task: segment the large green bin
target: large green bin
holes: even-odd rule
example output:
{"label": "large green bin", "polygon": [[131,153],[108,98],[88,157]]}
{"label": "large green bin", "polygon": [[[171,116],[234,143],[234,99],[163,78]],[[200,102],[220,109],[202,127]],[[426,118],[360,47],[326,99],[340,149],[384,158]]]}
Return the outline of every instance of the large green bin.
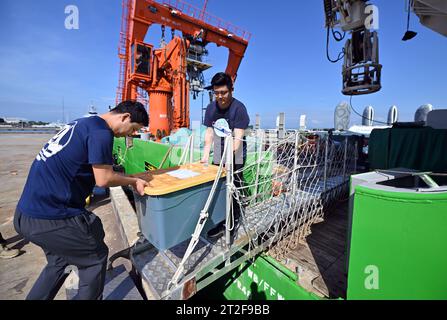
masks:
{"label": "large green bin", "polygon": [[[371,176],[371,182],[363,182],[354,187],[355,191],[352,216],[352,232],[350,244],[347,299],[447,299],[447,188],[446,177],[431,176],[441,186],[437,188],[430,188],[418,177],[411,174],[402,175],[389,181],[389,175],[379,172]],[[362,175],[353,176],[353,180],[358,180]],[[383,174],[383,179],[376,179],[379,174]]]}

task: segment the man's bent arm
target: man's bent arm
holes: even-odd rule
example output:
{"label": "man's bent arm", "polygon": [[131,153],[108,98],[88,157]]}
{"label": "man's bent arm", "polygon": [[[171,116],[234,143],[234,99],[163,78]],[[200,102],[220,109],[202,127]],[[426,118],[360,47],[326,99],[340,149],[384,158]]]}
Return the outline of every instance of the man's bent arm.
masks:
{"label": "man's bent arm", "polygon": [[235,153],[238,151],[242,144],[244,137],[245,131],[246,130],[242,129],[235,128],[234,131],[234,147],[233,149]]}
{"label": "man's bent arm", "polygon": [[144,187],[148,186],[147,182],[141,179],[134,177],[125,176],[113,171],[112,165],[92,165],[96,184],[99,187],[111,187],[131,185],[141,194],[144,194]]}
{"label": "man's bent arm", "polygon": [[205,133],[205,137],[204,154],[202,160],[208,162],[209,154],[210,154],[211,146],[213,142],[214,135],[214,131],[213,128],[209,127],[208,127]]}

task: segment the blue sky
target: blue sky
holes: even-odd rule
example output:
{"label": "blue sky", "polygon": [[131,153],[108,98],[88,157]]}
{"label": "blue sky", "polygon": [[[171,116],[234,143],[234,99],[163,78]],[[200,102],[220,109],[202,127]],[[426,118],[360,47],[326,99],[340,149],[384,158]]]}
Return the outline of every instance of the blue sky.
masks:
{"label": "blue sky", "polygon": [[[92,102],[100,112],[105,112],[109,105],[114,104],[119,68],[117,53],[121,14],[121,0],[1,0],[0,6],[0,117],[23,117],[32,120],[54,121],[62,119],[62,101],[64,101],[65,118],[74,119],[86,113]],[[299,114],[307,114],[308,127],[332,127],[334,107],[343,100],[349,101],[348,97],[341,94],[341,62],[333,64],[326,60],[323,0],[286,0],[275,2],[247,0],[209,0],[207,11],[251,32],[252,36],[244,59],[239,70],[234,96],[245,103],[253,123],[256,113],[260,113],[263,127],[273,127],[277,113],[286,112],[286,127],[291,128],[298,127]],[[360,113],[367,104],[374,106],[377,120],[385,120],[390,105],[398,105],[400,121],[412,121],[416,108],[429,102],[436,108],[447,108],[446,75],[447,38],[420,25],[416,16],[412,14],[411,29],[419,33],[417,37],[407,42],[400,41],[407,25],[403,0],[373,0],[379,9],[380,58],[382,65],[382,90],[376,94],[354,97],[352,103]],[[210,44],[208,61],[214,65],[205,75],[208,82],[214,73],[226,69],[227,50]],[[76,5],[79,9],[79,30],[67,30],[64,26],[66,15],[64,11],[67,5]],[[200,120],[201,99],[191,100],[191,120]],[[160,26],[153,26],[145,41],[158,45],[160,37]],[[331,56],[335,57],[343,44],[331,41]],[[191,4],[201,7],[204,0],[189,0]],[[351,124],[360,123],[361,119],[353,114]],[[208,99],[205,95],[205,106]]]}

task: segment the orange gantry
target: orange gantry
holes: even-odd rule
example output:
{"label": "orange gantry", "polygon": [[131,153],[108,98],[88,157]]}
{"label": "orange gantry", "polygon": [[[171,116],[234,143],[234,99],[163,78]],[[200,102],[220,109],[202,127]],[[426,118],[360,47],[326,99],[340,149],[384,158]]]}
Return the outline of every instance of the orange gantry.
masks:
{"label": "orange gantry", "polygon": [[[117,103],[124,100],[138,100],[149,105],[150,131],[158,140],[179,128],[188,127],[190,122],[189,109],[189,96],[191,84],[194,77],[190,71],[195,70],[195,75],[211,66],[201,62],[200,56],[206,51],[205,46],[210,43],[214,43],[218,46],[226,47],[229,52],[226,71],[235,81],[239,66],[246,50],[251,35],[247,32],[205,12],[206,2],[202,10],[194,7],[180,0],[159,2],[152,0],[123,0],[123,13],[120,38],[119,55],[121,61],[120,66],[120,76],[117,94]],[[161,48],[154,50],[152,45],[143,43],[149,28],[155,24],[161,25],[164,33],[165,26],[182,32],[183,37],[174,36],[170,42]]]}

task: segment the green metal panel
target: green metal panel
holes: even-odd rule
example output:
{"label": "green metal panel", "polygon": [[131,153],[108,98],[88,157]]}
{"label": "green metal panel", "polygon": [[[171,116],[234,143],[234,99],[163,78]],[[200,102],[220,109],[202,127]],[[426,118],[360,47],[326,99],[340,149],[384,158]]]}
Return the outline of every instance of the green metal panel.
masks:
{"label": "green metal panel", "polygon": [[196,299],[211,299],[244,300],[322,300],[317,296],[308,292],[297,284],[297,275],[280,264],[271,257],[262,254],[256,258],[253,262],[248,261],[237,268],[198,293]]}
{"label": "green metal panel", "polygon": [[256,197],[256,203],[266,199],[270,197],[272,190],[272,183],[271,179],[273,170],[273,162],[271,161],[273,157],[273,152],[261,152],[261,159],[264,159],[259,166],[258,182],[256,186],[256,179],[257,167],[256,163],[258,160],[259,154],[255,152],[252,153],[248,152],[246,161],[245,168],[249,167],[249,169],[244,171],[243,176],[245,185],[249,186],[246,190],[248,196],[252,196],[256,193],[258,195],[262,195]]}
{"label": "green metal panel", "polygon": [[[261,255],[255,261],[242,264],[237,268],[198,293],[196,299],[205,299],[212,298],[216,299],[245,300],[320,300],[318,296],[308,292],[297,284],[297,275],[269,256]],[[125,169],[126,173],[131,174],[142,172],[147,170],[145,163],[157,168],[169,149],[169,145],[137,139],[133,139],[133,147],[126,148],[125,138],[114,138],[113,153],[117,160]],[[272,188],[271,183],[272,168],[271,161],[264,161],[261,165],[259,178],[258,194],[263,194],[267,197]],[[177,165],[183,148],[174,147],[162,168],[167,168]],[[247,185],[255,183],[255,178],[248,170],[244,175],[244,180]],[[257,153],[247,153],[246,166],[257,161]],[[268,160],[273,156],[272,153],[263,152],[261,156]],[[254,187],[250,187],[248,191],[250,195],[255,192]],[[195,151],[195,158],[199,159],[200,155]],[[261,201],[262,196],[256,200]]]}
{"label": "green metal panel", "polygon": [[[169,144],[164,144],[151,141],[142,140],[137,138],[133,139],[133,146],[128,148],[126,146],[125,138],[114,138],[113,153],[117,159],[119,164],[123,166],[128,174],[140,173],[147,170],[146,164],[153,167],[158,167],[169,150]],[[264,194],[271,190],[271,184],[270,180],[272,173],[272,165],[270,160],[273,156],[271,152],[263,152],[262,158],[267,159],[261,164],[260,169],[258,192]],[[178,165],[181,155],[183,151],[183,147],[174,147],[170,152],[168,157],[164,163],[162,168],[169,168]],[[244,180],[246,184],[254,185],[255,179],[253,174],[254,170],[249,170],[244,173]],[[247,153],[246,167],[247,166],[257,161],[258,153]],[[202,154],[197,150],[195,150],[194,155],[194,159],[199,160]],[[248,188],[249,196],[255,192],[254,187]],[[209,159],[212,161],[212,154]]]}
{"label": "green metal panel", "polygon": [[392,192],[370,188],[363,186],[357,186],[355,190],[351,245],[350,251],[347,299],[447,299],[447,192],[429,193],[408,193]]}
{"label": "green metal panel", "polygon": [[[163,144],[151,141],[148,141],[135,138],[133,140],[133,145],[127,149],[126,145],[125,138],[115,138],[114,142],[113,153],[116,157],[119,163],[124,167],[127,174],[133,174],[146,171],[151,168],[158,168],[166,154],[169,152],[169,144]],[[173,147],[162,167],[164,169],[178,165],[183,149],[180,147]],[[195,160],[200,158],[199,152],[195,152]]]}

